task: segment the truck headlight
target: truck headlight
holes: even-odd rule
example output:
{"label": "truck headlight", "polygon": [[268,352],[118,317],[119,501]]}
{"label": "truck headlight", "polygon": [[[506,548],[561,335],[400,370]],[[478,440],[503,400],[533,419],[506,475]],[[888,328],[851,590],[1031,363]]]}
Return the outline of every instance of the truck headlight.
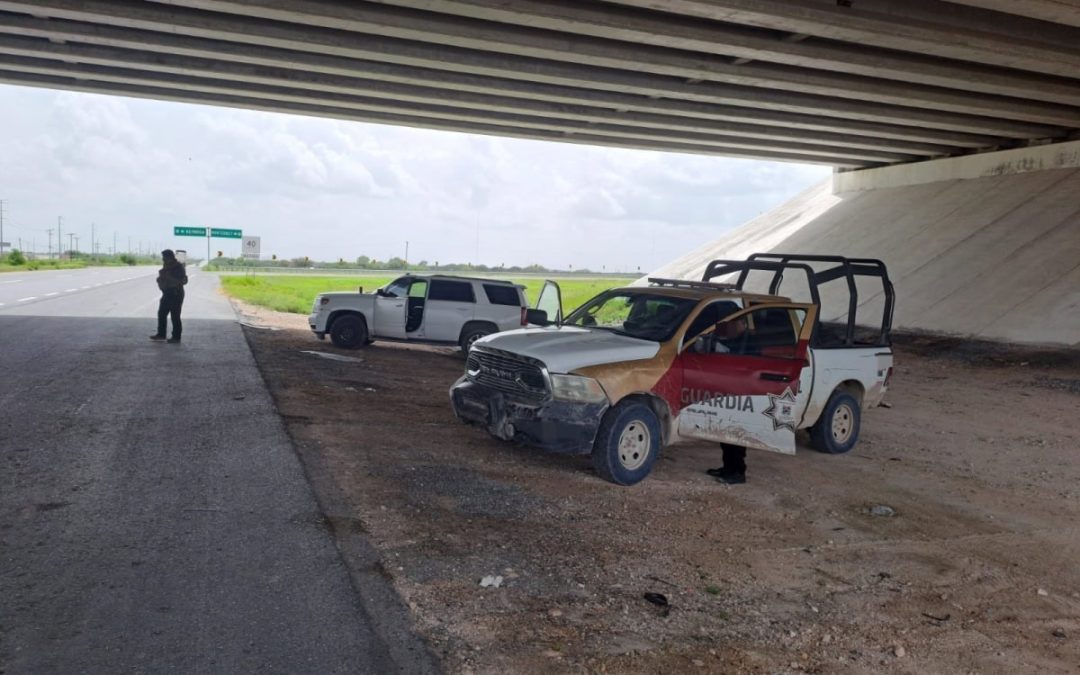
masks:
{"label": "truck headlight", "polygon": [[599,403],[607,401],[607,396],[599,382],[595,379],[581,376],[571,375],[554,374],[550,376],[553,396],[558,400],[588,403]]}

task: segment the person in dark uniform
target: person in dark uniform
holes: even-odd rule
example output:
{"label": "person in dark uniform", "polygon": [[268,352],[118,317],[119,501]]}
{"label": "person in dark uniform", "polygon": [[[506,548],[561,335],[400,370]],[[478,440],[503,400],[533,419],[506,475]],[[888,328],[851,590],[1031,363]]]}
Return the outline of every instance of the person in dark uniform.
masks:
{"label": "person in dark uniform", "polygon": [[167,249],[162,252],[163,266],[157,277],[157,284],[162,293],[159,304],[157,330],[155,334],[150,336],[150,340],[159,341],[166,340],[166,325],[167,319],[171,314],[172,333],[167,342],[173,344],[180,343],[182,334],[181,311],[185,295],[184,286],[188,281],[184,264],[179,261],[172,250]]}
{"label": "person in dark uniform", "polygon": [[720,482],[733,485],[746,483],[746,463],[745,465],[746,450],[744,446],[722,443],[722,459],[723,463],[721,467],[707,470],[708,474],[715,477]]}

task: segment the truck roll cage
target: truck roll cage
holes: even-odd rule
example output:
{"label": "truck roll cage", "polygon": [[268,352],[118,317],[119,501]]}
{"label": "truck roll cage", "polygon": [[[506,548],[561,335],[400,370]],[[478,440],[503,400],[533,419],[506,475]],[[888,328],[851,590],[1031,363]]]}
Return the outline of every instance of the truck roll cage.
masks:
{"label": "truck roll cage", "polygon": [[[849,293],[847,319],[842,346],[855,346],[855,324],[856,312],[859,302],[856,277],[875,277],[881,279],[884,304],[880,333],[876,337],[875,344],[884,346],[890,344],[893,315],[895,303],[895,293],[884,263],[880,260],[865,258],[847,258],[842,256],[774,253],[756,253],[743,260],[715,260],[709,263],[702,277],[703,282],[710,282],[713,278],[739,274],[733,286],[742,291],[750,273],[756,271],[773,273],[768,292],[777,296],[786,270],[803,272],[806,276],[809,293],[814,304],[821,305],[819,286],[838,279],[844,279]],[[816,325],[814,331],[814,341],[818,341],[819,331]],[[824,267],[816,269],[813,264]]]}

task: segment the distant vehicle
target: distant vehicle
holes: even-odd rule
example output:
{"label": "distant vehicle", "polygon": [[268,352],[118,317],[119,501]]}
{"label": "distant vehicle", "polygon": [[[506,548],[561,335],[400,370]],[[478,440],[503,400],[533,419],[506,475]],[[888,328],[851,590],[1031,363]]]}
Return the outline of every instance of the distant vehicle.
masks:
{"label": "distant vehicle", "polygon": [[178,249],[175,252],[177,260],[181,263],[187,263],[187,254],[186,250]]}
{"label": "distant vehicle", "polygon": [[[529,320],[548,327],[509,331],[476,342],[467,359],[466,373],[450,389],[453,410],[461,421],[481,425],[498,438],[523,442],[553,452],[590,454],[601,477],[625,486],[647,477],[662,448],[683,439],[702,439],[794,455],[796,430],[808,428],[813,445],[826,453],[847,453],[858,440],[861,411],[880,404],[892,376],[891,326],[894,297],[884,264],[876,260],[820,256],[757,254],[744,261],[713,261],[700,282],[651,278],[649,286],[614,288],[600,294],[563,319],[558,285],[548,281]],[[884,311],[881,326],[868,336],[855,334],[856,277],[875,277],[881,281]],[[850,310],[843,327],[819,323],[819,287],[828,284]],[[810,302],[794,302],[777,294],[784,275],[806,277]],[[743,290],[750,273],[766,273],[770,279],[768,295]],[[738,276],[734,284],[711,283],[712,278]]]}
{"label": "distant vehicle", "polygon": [[459,345],[466,353],[476,340],[495,333],[527,325],[524,287],[502,280],[439,275],[404,275],[372,293],[354,292],[333,292],[321,294],[315,299],[309,319],[310,328],[320,340],[329,335],[335,346],[352,349],[359,348],[377,339],[382,340]]}

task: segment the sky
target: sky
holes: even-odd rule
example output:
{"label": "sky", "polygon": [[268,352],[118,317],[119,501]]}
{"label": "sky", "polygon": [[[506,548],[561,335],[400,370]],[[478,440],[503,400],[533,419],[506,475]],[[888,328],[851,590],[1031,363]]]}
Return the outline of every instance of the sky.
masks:
{"label": "sky", "polygon": [[[93,223],[101,251],[111,249],[115,233],[118,249],[169,247],[205,252],[205,240],[172,236],[174,226],[232,228],[261,237],[262,254],[323,260],[404,257],[408,241],[410,262],[465,262],[647,272],[717,237],[831,175],[830,167],[599,147],[484,136],[213,107],[0,85],[0,198],[3,202],[5,240],[46,251],[49,227],[79,236],[79,250],[88,250]],[[239,255],[239,241],[214,239],[211,252]]]}

